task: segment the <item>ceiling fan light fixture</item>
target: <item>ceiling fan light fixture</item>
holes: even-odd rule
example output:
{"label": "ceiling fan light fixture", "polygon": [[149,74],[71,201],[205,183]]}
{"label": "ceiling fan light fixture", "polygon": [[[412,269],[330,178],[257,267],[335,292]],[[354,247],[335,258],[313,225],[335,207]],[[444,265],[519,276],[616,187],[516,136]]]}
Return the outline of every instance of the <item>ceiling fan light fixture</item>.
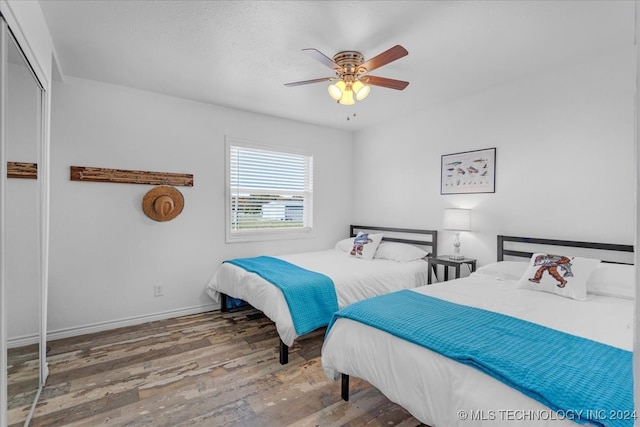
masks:
{"label": "ceiling fan light fixture", "polygon": [[359,80],[342,77],[334,83],[328,86],[328,91],[331,97],[339,103],[343,105],[352,105],[357,101],[363,100],[370,93],[370,86],[365,84]]}
{"label": "ceiling fan light fixture", "polygon": [[331,97],[337,101],[341,99],[346,88],[346,84],[343,80],[339,80],[334,84],[332,84],[328,86],[328,91]]}
{"label": "ceiling fan light fixture", "polygon": [[359,101],[365,99],[368,95],[370,91],[370,86],[363,83],[359,80],[357,80],[352,84],[352,89],[355,94],[355,98]]}

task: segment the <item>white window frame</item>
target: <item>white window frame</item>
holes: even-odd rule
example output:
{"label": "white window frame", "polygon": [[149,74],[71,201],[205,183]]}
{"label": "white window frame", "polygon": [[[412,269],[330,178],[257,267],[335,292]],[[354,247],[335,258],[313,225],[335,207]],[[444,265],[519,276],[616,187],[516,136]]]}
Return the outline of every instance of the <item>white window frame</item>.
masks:
{"label": "white window frame", "polygon": [[[257,143],[225,135],[225,193],[226,243],[274,240],[311,237],[313,229],[313,154],[296,148],[286,147]],[[289,154],[301,155],[308,157],[308,163],[306,169],[306,179],[310,186],[305,193],[305,207],[308,211],[305,215],[305,223],[303,227],[245,230],[233,230],[232,200],[233,192],[231,188],[231,147],[240,147]]]}

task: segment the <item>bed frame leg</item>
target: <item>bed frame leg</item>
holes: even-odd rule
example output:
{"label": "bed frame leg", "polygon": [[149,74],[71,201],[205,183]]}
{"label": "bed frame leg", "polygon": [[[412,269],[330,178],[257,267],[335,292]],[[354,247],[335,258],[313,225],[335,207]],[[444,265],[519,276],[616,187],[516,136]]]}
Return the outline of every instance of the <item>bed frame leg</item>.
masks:
{"label": "bed frame leg", "polygon": [[[438,282],[440,281],[438,277],[437,265],[435,264],[432,265],[433,273],[435,277]],[[445,266],[445,272],[447,268],[448,269],[449,268]]]}
{"label": "bed frame leg", "polygon": [[345,374],[341,374],[341,396],[344,401],[349,401],[349,375]]}
{"label": "bed frame leg", "polygon": [[279,360],[281,365],[284,365],[288,363],[288,347],[280,338],[279,343]]}
{"label": "bed frame leg", "polygon": [[229,308],[227,306],[227,295],[223,293],[220,293],[221,299],[221,312],[228,312],[229,310]]}

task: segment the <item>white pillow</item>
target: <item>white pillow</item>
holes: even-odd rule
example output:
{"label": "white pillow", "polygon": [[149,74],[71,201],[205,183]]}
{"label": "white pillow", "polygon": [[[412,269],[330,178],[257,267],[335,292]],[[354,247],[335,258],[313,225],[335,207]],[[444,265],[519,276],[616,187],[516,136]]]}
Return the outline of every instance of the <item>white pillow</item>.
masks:
{"label": "white pillow", "polygon": [[597,259],[592,259],[540,253],[535,253],[531,258],[528,268],[517,284],[518,288],[537,290],[551,293],[576,300],[586,300],[587,291],[586,286],[587,281],[592,273],[601,261]]}
{"label": "white pillow", "polygon": [[493,278],[499,280],[518,280],[522,277],[529,267],[529,262],[521,261],[501,261],[497,262],[494,262],[478,268],[475,272],[470,275],[475,276],[481,276]]}
{"label": "white pillow", "polygon": [[352,246],[349,252],[350,255],[357,258],[368,260],[372,259],[382,239],[383,234],[371,234],[362,232],[358,232],[357,236],[352,239]]}
{"label": "white pillow", "polygon": [[429,255],[429,253],[422,248],[409,244],[397,242],[381,242],[374,255],[374,258],[379,259],[385,259],[400,262],[408,262],[421,259]]}
{"label": "white pillow", "polygon": [[635,276],[635,265],[607,263],[600,263],[590,276],[587,282],[587,293],[629,299],[635,299],[635,294],[636,283]]}
{"label": "white pillow", "polygon": [[334,248],[336,250],[342,252],[350,252],[353,246],[353,242],[354,238],[352,237],[350,238],[344,239],[337,242]]}

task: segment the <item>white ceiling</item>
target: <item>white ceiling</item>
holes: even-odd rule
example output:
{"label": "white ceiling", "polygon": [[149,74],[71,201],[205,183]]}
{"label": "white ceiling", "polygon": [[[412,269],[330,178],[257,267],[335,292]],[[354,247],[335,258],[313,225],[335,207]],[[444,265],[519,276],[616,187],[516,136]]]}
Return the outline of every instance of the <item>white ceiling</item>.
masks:
{"label": "white ceiling", "polygon": [[[204,1],[40,0],[41,7],[53,38],[62,75],[107,82],[234,108],[342,129],[356,130],[481,91],[496,85],[569,62],[576,62],[634,45],[634,1],[617,1],[322,1]],[[397,44],[405,46],[409,55],[374,71],[372,75],[410,81],[404,92],[374,86],[368,98],[350,107],[339,105],[328,96],[326,82],[287,88],[283,83],[333,76],[333,71],[303,52],[303,48],[316,48],[329,57],[342,50],[359,50],[368,59]]]}

